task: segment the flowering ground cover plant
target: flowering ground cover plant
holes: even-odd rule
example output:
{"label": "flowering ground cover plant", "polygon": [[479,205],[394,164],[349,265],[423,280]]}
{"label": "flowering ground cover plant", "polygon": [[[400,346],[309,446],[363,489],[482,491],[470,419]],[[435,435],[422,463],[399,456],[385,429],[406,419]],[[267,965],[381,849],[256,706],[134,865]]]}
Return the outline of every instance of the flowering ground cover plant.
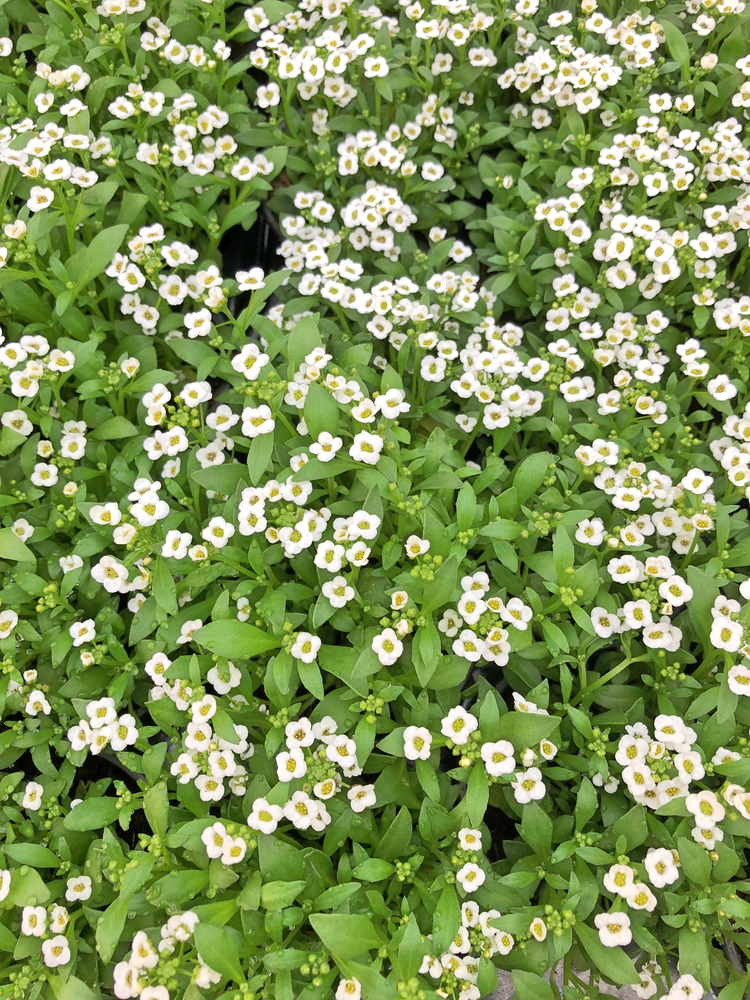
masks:
{"label": "flowering ground cover plant", "polygon": [[[640,999],[698,1000],[712,987],[726,1000],[741,1000],[750,991],[750,606],[749,171],[750,31],[742,2],[423,3],[265,2],[253,7],[198,1],[8,2],[0,7],[2,234],[0,238],[0,572],[0,997],[27,1000],[291,998],[476,1000],[493,993],[499,969],[510,971],[519,1000],[599,997],[598,983],[632,984]],[[278,259],[263,267],[231,261],[264,200],[279,222]]]}

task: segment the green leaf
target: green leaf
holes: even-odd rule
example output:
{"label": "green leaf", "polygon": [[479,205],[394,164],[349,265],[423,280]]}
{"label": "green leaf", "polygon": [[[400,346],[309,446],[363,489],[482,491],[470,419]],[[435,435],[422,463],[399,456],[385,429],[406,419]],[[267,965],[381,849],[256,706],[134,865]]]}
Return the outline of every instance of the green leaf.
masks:
{"label": "green leaf", "polygon": [[690,620],[707,654],[711,651],[712,647],[709,640],[709,636],[712,619],[711,609],[720,592],[717,580],[695,566],[688,566],[687,571],[687,582],[693,590],[693,596],[690,602]]}
{"label": "green leaf", "polygon": [[401,981],[408,982],[412,977],[416,976],[422,963],[425,951],[420,931],[415,917],[412,912],[398,950],[398,957],[401,973]]}
{"label": "green leaf", "polygon": [[534,748],[544,739],[548,738],[559,725],[561,721],[559,717],[523,712],[508,712],[501,716],[499,721],[497,739],[508,740],[517,750],[529,747]]}
{"label": "green leaf", "polygon": [[128,231],[130,225],[123,223],[102,231],[97,234],[85,250],[80,251],[68,260],[67,268],[71,278],[76,283],[75,295],[106,269],[111,262],[114,255],[118,250]]}
{"label": "green leaf", "polygon": [[95,1000],[95,994],[81,980],[74,976],[69,976],[63,981],[61,977],[48,975],[48,982],[54,994],[55,1000]]}
{"label": "green leaf", "polygon": [[143,797],[144,811],[152,831],[162,839],[166,837],[168,826],[169,800],[166,783],[162,781],[145,791]]}
{"label": "green leaf", "polygon": [[280,639],[247,623],[232,619],[226,619],[209,623],[193,633],[193,638],[212,652],[233,660],[254,657],[260,654],[280,647]]}
{"label": "green leaf", "polygon": [[429,682],[438,666],[441,650],[440,636],[431,616],[429,616],[425,625],[418,628],[412,644],[412,657],[419,682],[423,686]]}
{"label": "green leaf", "polygon": [[520,832],[523,839],[534,851],[541,858],[546,859],[551,853],[552,831],[552,820],[537,802],[530,802],[523,805],[522,818]]}
{"label": "green leaf", "polygon": [[304,362],[304,358],[316,348],[322,346],[322,342],[317,322],[318,316],[306,316],[299,321],[290,333],[287,346],[287,357],[296,370]]}
{"label": "green leaf", "polygon": [[552,456],[545,451],[533,453],[523,460],[516,468],[513,480],[513,487],[517,490],[518,500],[523,505],[538,489],[547,475]]}
{"label": "green leaf", "polygon": [[158,557],[152,580],[152,593],[158,605],[170,615],[177,615],[178,609],[175,581],[164,559]]}
{"label": "green leaf", "polygon": [[392,875],[395,869],[393,864],[377,858],[370,858],[354,868],[352,873],[356,879],[367,882],[377,882],[389,877]]}
{"label": "green leaf", "polygon": [[263,885],[261,889],[261,905],[268,910],[280,910],[291,905],[298,895],[303,891],[307,884],[304,880],[288,881],[272,881]]}
{"label": "green leaf", "polygon": [[521,970],[512,970],[513,983],[518,1000],[555,1000],[555,995],[549,983],[540,976],[534,973]]}
{"label": "green leaf", "polygon": [[553,542],[553,556],[555,568],[558,578],[558,582],[562,584],[566,582],[568,575],[565,570],[574,566],[574,546],[572,541],[565,528],[560,526],[555,531]]}
{"label": "green leaf", "polygon": [[439,781],[435,770],[428,761],[420,760],[415,761],[417,777],[421,787],[427,796],[435,802],[440,802],[441,795]]}
{"label": "green leaf", "polygon": [[119,942],[126,922],[129,906],[129,900],[124,898],[118,898],[110,905],[98,921],[96,929],[96,937],[97,949],[102,959],[105,963],[110,961]]}
{"label": "green leaf", "polygon": [[718,995],[718,1000],[742,1000],[746,995],[747,988],[750,987],[750,972],[739,979],[730,983],[721,990]]}
{"label": "green leaf", "polygon": [[476,510],[476,498],[473,487],[469,483],[465,483],[459,491],[456,501],[457,525],[459,531],[465,531],[471,527],[473,522]]}
{"label": "green leaf", "polygon": [[89,436],[98,440],[118,440],[135,436],[138,434],[138,428],[123,416],[114,416],[101,424],[92,431]]}
{"label": "green leaf", "polygon": [[325,389],[318,382],[314,381],[309,384],[308,392],[304,405],[304,418],[311,438],[315,441],[324,430],[335,436],[338,427],[339,417],[339,407],[331,392]]}
{"label": "green leaf", "polygon": [[262,434],[253,439],[248,451],[247,466],[247,472],[251,484],[257,484],[263,480],[269,463],[271,459],[274,445],[274,432]]}
{"label": "green leaf", "polygon": [[568,705],[567,710],[572,722],[575,727],[587,740],[593,740],[593,730],[588,715],[574,706]]}
{"label": "green leaf", "polygon": [[58,868],[60,864],[60,858],[46,847],[37,844],[20,842],[3,847],[4,853],[21,865],[28,865],[34,868]]}
{"label": "green leaf", "polygon": [[452,885],[446,885],[443,889],[434,912],[433,921],[433,946],[438,954],[446,951],[454,939],[461,924],[461,912],[457,895],[455,889]]}
{"label": "green leaf", "polygon": [[63,826],[67,829],[73,831],[87,831],[99,829],[114,822],[119,815],[118,800],[110,797],[86,799],[76,805],[63,820]]}
{"label": "green leaf", "polygon": [[456,585],[458,570],[458,559],[455,554],[448,557],[440,566],[432,582],[426,589],[422,604],[422,611],[425,615],[441,607],[450,601]]}
{"label": "green leaf", "polygon": [[480,536],[494,539],[507,540],[517,538],[523,529],[522,525],[508,519],[500,518],[489,523],[480,529]]}
{"label": "green leaf", "polygon": [[249,474],[247,466],[239,463],[225,463],[221,465],[195,471],[191,475],[192,479],[204,488],[230,496],[233,496],[240,482],[249,482]]}
{"label": "green leaf", "polygon": [[374,852],[376,857],[386,860],[393,861],[405,854],[409,846],[412,833],[412,823],[409,810],[403,805],[398,813],[382,836]]}
{"label": "green leaf", "polygon": [[316,661],[309,663],[305,663],[302,661],[297,661],[297,668],[300,680],[304,687],[318,700],[322,701],[324,697],[324,687],[323,680],[319,665]]}
{"label": "green leaf", "polygon": [[489,785],[487,772],[484,767],[475,765],[472,769],[467,785],[465,798],[458,809],[463,809],[468,821],[467,825],[474,827],[481,825],[489,800]]}
{"label": "green leaf", "polygon": [[43,905],[50,898],[50,892],[39,873],[32,868],[16,869],[11,874],[11,890],[6,898],[11,905],[22,907],[28,905]]}
{"label": "green leaf", "polygon": [[314,457],[302,466],[292,477],[293,481],[314,481],[322,479],[334,479],[343,473],[357,468],[357,464],[350,459],[337,456],[329,462],[322,462]]}
{"label": "green leaf", "polygon": [[0,529],[0,559],[19,562],[35,562],[36,558],[32,550],[8,527]]}
{"label": "green leaf", "polygon": [[689,839],[683,837],[678,840],[677,846],[681,867],[683,871],[690,881],[704,887],[708,884],[711,875],[712,865],[711,859],[706,848]]}
{"label": "green leaf", "polygon": [[583,777],[578,791],[574,813],[576,827],[576,831],[581,831],[596,812],[598,807],[598,799],[597,794],[591,781],[587,778]]}
{"label": "green leaf", "polygon": [[335,956],[343,959],[354,958],[374,949],[378,949],[384,944],[375,931],[371,921],[367,916],[359,914],[310,914],[310,923],[326,949]]}
{"label": "green leaf", "polygon": [[687,923],[679,932],[679,969],[681,973],[691,975],[701,983],[705,991],[710,988],[709,939],[702,930],[693,930]]}
{"label": "green leaf", "polygon": [[233,980],[239,984],[245,983],[245,979],[237,952],[236,939],[237,932],[232,933],[232,929],[225,927],[218,927],[202,921],[196,925],[194,932],[195,945],[205,963],[221,975]]}
{"label": "green leaf", "polygon": [[679,64],[682,70],[688,70],[690,63],[690,48],[684,36],[684,27],[679,27],[671,21],[664,19],[660,19],[660,23],[666,39],[668,49],[673,60]]}
{"label": "green leaf", "polygon": [[314,901],[314,908],[319,911],[336,908],[348,899],[358,891],[361,885],[359,882],[351,882],[343,885],[333,886],[323,891]]}
{"label": "green leaf", "polygon": [[626,838],[626,853],[631,851],[642,844],[648,837],[648,829],[645,808],[641,805],[637,804],[615,823],[613,829],[613,835],[615,842],[622,836]]}
{"label": "green leaf", "polygon": [[640,977],[634,967],[632,962],[620,946],[608,947],[602,944],[598,932],[580,921],[575,924],[575,932],[593,964],[605,978],[620,986],[640,983]]}

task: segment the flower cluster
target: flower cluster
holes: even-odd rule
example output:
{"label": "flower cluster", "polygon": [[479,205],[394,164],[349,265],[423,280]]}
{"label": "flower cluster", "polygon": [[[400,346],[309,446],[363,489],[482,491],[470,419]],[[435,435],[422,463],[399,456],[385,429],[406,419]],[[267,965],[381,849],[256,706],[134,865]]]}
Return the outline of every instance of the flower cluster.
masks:
{"label": "flower cluster", "polygon": [[0,221],[0,948],[0,994],[8,1000],[86,998],[95,991],[144,1000],[330,998],[481,1000],[509,973],[519,1000],[546,998],[561,979],[565,1000],[596,994],[599,982],[633,986],[640,1000],[698,1000],[712,989],[737,1000],[748,985],[747,853],[750,848],[750,295],[749,14],[740,0],[640,4],[585,0],[561,10],[546,0],[412,0],[172,4],[125,0],[43,7],[16,0],[1,9],[3,217]]}

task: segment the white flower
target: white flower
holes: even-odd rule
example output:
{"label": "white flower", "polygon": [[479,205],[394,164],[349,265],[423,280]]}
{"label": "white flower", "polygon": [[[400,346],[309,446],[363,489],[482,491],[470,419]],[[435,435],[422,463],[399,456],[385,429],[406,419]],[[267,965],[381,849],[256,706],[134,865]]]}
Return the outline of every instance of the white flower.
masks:
{"label": "white flower", "polygon": [[93,619],[88,619],[82,622],[75,623],[69,627],[69,633],[73,639],[73,646],[77,647],[86,642],[94,641],[96,634],[95,623]]}
{"label": "white flower", "polygon": [[315,739],[312,726],[308,718],[302,718],[297,721],[293,721],[288,723],[285,728],[286,743],[289,748],[311,746]]}
{"label": "white flower", "polygon": [[520,630],[526,630],[529,622],[533,616],[533,612],[531,608],[527,606],[518,598],[513,598],[501,607],[500,616],[507,622]]}
{"label": "white flower", "polygon": [[681,606],[693,598],[693,589],[679,576],[673,575],[659,585],[659,595],[667,602],[676,607]]}
{"label": "white flower", "polygon": [[18,614],[9,609],[4,611],[0,611],[0,637],[6,637],[14,630],[18,622]]}
{"label": "white flower", "polygon": [[88,746],[91,739],[91,730],[89,724],[84,720],[80,720],[78,724],[67,731],[67,738],[71,744],[73,751],[79,751]]}
{"label": "white flower", "polygon": [[282,782],[289,782],[299,777],[303,777],[307,772],[307,764],[302,750],[298,748],[293,748],[289,751],[279,753],[276,757],[276,761],[278,780]]}
{"label": "white flower", "polygon": [[224,842],[221,858],[223,864],[228,865],[239,864],[244,859],[247,849],[246,841],[241,836],[233,838],[229,837]]}
{"label": "white flower", "polygon": [[19,518],[11,525],[11,530],[23,541],[25,541],[34,535],[34,529],[25,518]]}
{"label": "white flower", "polygon": [[235,533],[235,526],[220,516],[211,518],[208,524],[201,532],[201,537],[207,542],[218,548],[224,548]]}
{"label": "white flower", "polygon": [[665,848],[658,848],[648,850],[644,863],[649,879],[654,887],[661,888],[674,882],[679,878],[679,870],[676,865],[672,852]]}
{"label": "white flower", "polygon": [[486,873],[477,865],[473,863],[466,863],[456,874],[456,879],[461,885],[465,892],[474,892],[482,886],[486,879]]}
{"label": "white flower", "polygon": [[540,800],[545,796],[546,788],[542,779],[541,771],[537,767],[532,767],[524,772],[519,772],[515,774],[515,780],[511,783],[516,801],[521,804],[525,804],[533,800]]}
{"label": "white flower", "polygon": [[241,271],[236,273],[235,277],[238,283],[238,291],[255,290],[265,288],[264,273],[261,268],[255,267],[248,271]]}
{"label": "white flower", "polygon": [[261,369],[269,363],[269,356],[261,352],[255,343],[244,345],[239,354],[232,359],[231,364],[234,369],[245,376],[248,380],[255,381],[259,376]]}
{"label": "white flower", "polygon": [[211,826],[206,828],[201,835],[201,839],[206,848],[207,856],[212,859],[221,857],[223,852],[224,844],[227,838],[226,827],[221,823],[215,823]]}
{"label": "white flower", "polygon": [[182,559],[186,557],[189,548],[193,541],[192,535],[187,532],[181,532],[176,529],[167,532],[161,551],[162,558],[169,558]]}
{"label": "white flower", "polygon": [[66,892],[65,897],[68,902],[72,902],[77,900],[84,901],[90,898],[92,893],[91,878],[87,876],[82,875],[68,879],[66,885]]}
{"label": "white flower", "polygon": [[256,103],[261,108],[274,107],[278,105],[280,101],[280,90],[278,84],[272,82],[268,84],[259,86],[256,92]]}
{"label": "white flower", "polygon": [[47,917],[47,912],[44,906],[24,906],[21,916],[21,933],[26,936],[32,936],[39,937],[43,936],[46,931]]}
{"label": "white flower", "polygon": [[222,782],[210,775],[201,774],[196,778],[194,783],[199,792],[202,801],[218,801],[224,796],[224,786]]}
{"label": "white flower", "polygon": [[346,769],[357,766],[357,749],[354,740],[343,734],[334,737],[326,743],[326,756],[328,760],[341,766]]}
{"label": "white flower", "polygon": [[612,912],[607,914],[597,914],[594,918],[594,922],[598,930],[601,943],[607,947],[628,946],[632,940],[632,933],[630,929],[630,917],[625,913]]}
{"label": "white flower", "polygon": [[376,805],[376,795],[374,785],[354,785],[349,790],[347,794],[352,810],[356,812],[360,812],[369,807]]}
{"label": "white flower", "polygon": [[504,740],[494,742],[484,743],[481,748],[481,756],[487,772],[490,776],[496,777],[514,772],[516,765],[514,754],[514,749],[511,743]]}
{"label": "white flower", "polygon": [[700,792],[688,795],[685,801],[688,811],[693,815],[696,826],[701,829],[711,829],[725,818],[725,809],[713,792],[709,790],[704,790]]}
{"label": "white flower", "polygon": [[403,652],[403,645],[392,628],[387,628],[381,633],[373,637],[371,645],[372,649],[376,654],[381,664],[388,666],[395,664]]}
{"label": "white flower", "polygon": [[414,559],[428,551],[430,547],[430,542],[416,535],[412,534],[408,538],[404,546],[406,554],[409,559]]}
{"label": "white flower", "polygon": [[197,724],[203,723],[211,719],[215,715],[217,706],[216,700],[211,694],[207,694],[199,701],[193,702],[190,706],[193,722]]}
{"label": "white flower", "polygon": [[41,808],[44,789],[41,784],[32,781],[26,784],[22,801],[22,808],[35,812]]}
{"label": "white flower", "polygon": [[693,468],[684,476],[679,485],[684,489],[696,494],[703,494],[709,489],[713,482],[713,478],[697,468]]}
{"label": "white flower", "polygon": [[144,931],[138,931],[132,939],[130,964],[138,969],[148,969],[153,968],[158,964],[159,954]]}
{"label": "white flower", "polygon": [[29,693],[24,709],[27,715],[36,717],[40,712],[45,715],[49,715],[51,711],[51,707],[43,692],[39,690],[34,690]]}
{"label": "white flower", "polygon": [[266,834],[270,834],[274,832],[283,816],[283,809],[277,805],[269,804],[265,798],[258,798],[253,801],[252,811],[247,820],[248,825],[253,829]]}
{"label": "white flower", "polygon": [[257,407],[245,407],[242,412],[242,434],[251,439],[255,438],[261,435],[272,433],[275,427],[275,421],[272,416],[272,411],[267,405],[263,404]]}
{"label": "white flower", "polygon": [[9,869],[0,870],[0,902],[4,900],[9,894],[11,885],[11,873]]}
{"label": "white flower", "polygon": [[690,974],[683,974],[673,984],[671,989],[668,995],[671,1000],[701,1000],[704,994],[704,990],[701,984]]}
{"label": "white flower", "polygon": [[47,488],[54,486],[58,480],[58,470],[56,466],[51,465],[44,463],[38,463],[34,465],[34,470],[30,476],[30,480],[35,486]]}
{"label": "white flower", "polygon": [[340,980],[335,993],[335,1000],[360,1000],[361,996],[361,983],[355,978],[350,979],[344,979]]}
{"label": "white flower", "polygon": [[649,912],[653,911],[657,904],[657,898],[648,886],[644,883],[638,883],[630,884],[624,894],[623,894],[629,906],[634,909],[643,909]]}
{"label": "white flower", "polygon": [[86,707],[86,711],[92,728],[97,729],[104,728],[116,720],[116,711],[114,699],[107,697],[103,698],[89,702]]}
{"label": "white flower", "polygon": [[727,674],[727,683],[729,690],[738,695],[750,696],[750,668],[742,664],[731,667]]}
{"label": "white flower", "polygon": [[342,608],[355,597],[355,590],[347,584],[346,579],[342,576],[336,576],[334,579],[323,584],[321,589],[323,594],[334,608]]}
{"label": "white flower", "polygon": [[420,759],[425,760],[429,759],[431,750],[432,736],[428,730],[423,727],[410,726],[405,729],[403,736],[404,740],[404,753],[407,759],[412,760]]}
{"label": "white flower", "polygon": [[633,868],[629,866],[616,864],[611,866],[603,878],[604,886],[608,891],[621,896],[625,896],[634,882],[635,873]]}
{"label": "white flower", "polygon": [[300,632],[290,650],[291,656],[300,660],[305,663],[310,663],[315,660],[322,644],[321,639],[307,632]]}
{"label": "white flower", "polygon": [[178,644],[186,644],[192,640],[192,633],[203,627],[203,623],[201,619],[193,619],[183,623],[180,630],[180,634],[175,641]]}
{"label": "white flower", "polygon": [[33,432],[33,425],[29,419],[26,411],[19,409],[4,412],[0,418],[2,425],[8,427],[17,433],[27,437]]}
{"label": "white flower", "polygon": [[482,833],[478,830],[467,828],[463,828],[458,831],[458,837],[460,846],[463,850],[472,851],[482,851]]}
{"label": "white flower", "polygon": [[329,432],[321,432],[318,436],[317,441],[309,446],[309,451],[318,458],[321,462],[329,462],[334,458],[343,445],[343,439],[337,436],[333,437]]}
{"label": "white flower", "polygon": [[741,623],[722,616],[713,619],[710,634],[710,642],[715,648],[730,652],[737,652],[742,644],[743,632],[743,627]]}
{"label": "white flower", "polygon": [[384,445],[383,438],[365,431],[362,431],[354,436],[352,444],[349,449],[349,455],[355,461],[361,462],[371,465],[376,465],[378,461]]}
{"label": "white flower", "polygon": [[443,735],[457,745],[465,745],[470,735],[479,726],[476,718],[468,713],[461,705],[449,710],[448,715],[441,721],[441,731]]}

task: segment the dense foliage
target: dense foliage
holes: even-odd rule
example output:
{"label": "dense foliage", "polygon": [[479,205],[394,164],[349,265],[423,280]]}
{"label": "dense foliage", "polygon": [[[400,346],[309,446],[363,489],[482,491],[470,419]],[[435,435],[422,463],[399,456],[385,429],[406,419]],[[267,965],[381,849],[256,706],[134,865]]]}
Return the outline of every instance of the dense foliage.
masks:
{"label": "dense foliage", "polygon": [[[0,181],[4,206],[0,242],[0,573],[0,997],[27,1000],[298,998],[479,1000],[510,969],[519,1000],[598,997],[597,981],[634,985],[640,999],[698,1000],[712,986],[738,1000],[750,989],[750,579],[750,277],[750,30],[743,2],[495,0],[365,4],[336,0],[264,1],[252,9],[212,0],[7,1],[0,6]],[[250,249],[261,204],[279,222],[279,264],[231,266],[230,243]]]}

